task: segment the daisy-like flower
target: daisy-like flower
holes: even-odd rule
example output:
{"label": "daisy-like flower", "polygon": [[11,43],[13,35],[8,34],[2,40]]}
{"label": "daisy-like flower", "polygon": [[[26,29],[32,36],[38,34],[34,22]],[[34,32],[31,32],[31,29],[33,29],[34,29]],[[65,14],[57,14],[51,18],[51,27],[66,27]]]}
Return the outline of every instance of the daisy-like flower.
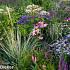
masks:
{"label": "daisy-like flower", "polygon": [[34,28],[36,29],[33,29],[32,36],[36,36],[36,35],[40,34],[40,30],[38,28]]}
{"label": "daisy-like flower", "polygon": [[42,40],[44,38],[40,35],[41,33],[40,28],[44,28],[47,27],[48,24],[43,22],[44,21],[41,21],[37,23],[34,25],[33,33],[32,31],[32,36],[37,36],[38,34],[38,39]]}
{"label": "daisy-like flower", "polygon": [[41,22],[36,23],[34,27],[37,28],[42,28],[47,27],[48,24],[43,22],[44,21],[39,21]]}

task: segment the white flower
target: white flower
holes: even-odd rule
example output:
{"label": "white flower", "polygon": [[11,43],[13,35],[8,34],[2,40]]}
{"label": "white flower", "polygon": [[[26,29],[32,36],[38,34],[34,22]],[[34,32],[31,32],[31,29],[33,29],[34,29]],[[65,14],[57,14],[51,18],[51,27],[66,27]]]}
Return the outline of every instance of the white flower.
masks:
{"label": "white flower", "polygon": [[32,10],[27,10],[27,8],[25,12],[30,13],[31,11]]}
{"label": "white flower", "polygon": [[37,37],[41,40],[44,38],[41,36]]}
{"label": "white flower", "polygon": [[33,5],[28,5],[25,10],[26,13],[37,13],[41,11],[42,9],[42,7],[40,7],[37,5],[31,4]]}
{"label": "white flower", "polygon": [[41,16],[42,15],[46,15],[48,13],[45,11],[40,11]]}
{"label": "white flower", "polygon": [[43,11],[40,11],[39,15],[49,15],[50,13],[46,11],[42,10]]}

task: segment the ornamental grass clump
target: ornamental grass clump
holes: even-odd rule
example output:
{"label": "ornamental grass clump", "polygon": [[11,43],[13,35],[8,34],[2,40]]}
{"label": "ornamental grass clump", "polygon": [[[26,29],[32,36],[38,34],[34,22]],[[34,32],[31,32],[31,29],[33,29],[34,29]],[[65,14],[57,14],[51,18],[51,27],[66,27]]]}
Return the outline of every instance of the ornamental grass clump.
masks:
{"label": "ornamental grass clump", "polygon": [[[1,22],[1,26],[0,24],[2,30],[3,30],[3,34],[0,39],[1,39],[0,42],[0,51],[1,49],[0,54],[5,55],[3,56],[0,55],[0,56],[3,60],[5,63],[10,64],[14,66],[14,70],[20,70],[21,69],[22,70],[31,69],[30,66],[31,68],[31,63],[32,63],[31,59],[32,55],[32,50],[31,49],[32,47],[37,45],[39,43],[37,42],[38,40],[33,38],[31,34],[31,32],[28,37],[29,38],[23,37],[23,40],[21,40],[21,34],[18,26],[17,25],[16,23],[16,25],[17,27],[15,27],[12,21],[13,20],[11,16],[11,12],[10,14],[8,7],[6,7],[8,15],[5,16],[7,16],[7,20],[10,21],[10,23],[7,23],[7,21],[5,23],[6,25],[3,25],[3,22]],[[8,24],[10,25],[10,27],[7,25]],[[0,32],[2,33],[2,31]]]}

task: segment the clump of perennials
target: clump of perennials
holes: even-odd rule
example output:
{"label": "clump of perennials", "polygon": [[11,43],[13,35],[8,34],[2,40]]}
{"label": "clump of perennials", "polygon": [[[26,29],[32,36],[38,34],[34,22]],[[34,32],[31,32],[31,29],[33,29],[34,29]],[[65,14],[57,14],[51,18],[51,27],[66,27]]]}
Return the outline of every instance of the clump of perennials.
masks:
{"label": "clump of perennials", "polygon": [[48,24],[42,21],[40,21],[34,25],[34,28],[32,32],[32,36],[38,36],[39,39],[43,39],[43,37],[41,35],[41,28],[43,28],[47,27]]}

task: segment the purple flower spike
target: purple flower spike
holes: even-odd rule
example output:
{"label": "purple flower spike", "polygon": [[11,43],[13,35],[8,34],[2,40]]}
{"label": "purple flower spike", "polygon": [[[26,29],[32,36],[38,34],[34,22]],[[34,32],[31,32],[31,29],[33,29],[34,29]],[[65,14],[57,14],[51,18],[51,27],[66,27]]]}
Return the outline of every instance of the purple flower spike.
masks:
{"label": "purple flower spike", "polygon": [[31,16],[27,16],[25,15],[24,17],[23,15],[17,23],[19,24],[23,24],[26,23],[30,21],[29,18],[30,20]]}
{"label": "purple flower spike", "polygon": [[58,70],[68,70],[68,65],[65,61],[63,56],[62,55],[59,61],[59,66]]}
{"label": "purple flower spike", "polygon": [[66,62],[64,65],[64,70],[68,70],[68,67],[66,66],[68,66]]}
{"label": "purple flower spike", "polygon": [[31,19],[37,18],[37,16],[28,16],[24,15],[26,16],[21,16],[21,17],[17,23],[20,24],[28,23],[30,20]]}

